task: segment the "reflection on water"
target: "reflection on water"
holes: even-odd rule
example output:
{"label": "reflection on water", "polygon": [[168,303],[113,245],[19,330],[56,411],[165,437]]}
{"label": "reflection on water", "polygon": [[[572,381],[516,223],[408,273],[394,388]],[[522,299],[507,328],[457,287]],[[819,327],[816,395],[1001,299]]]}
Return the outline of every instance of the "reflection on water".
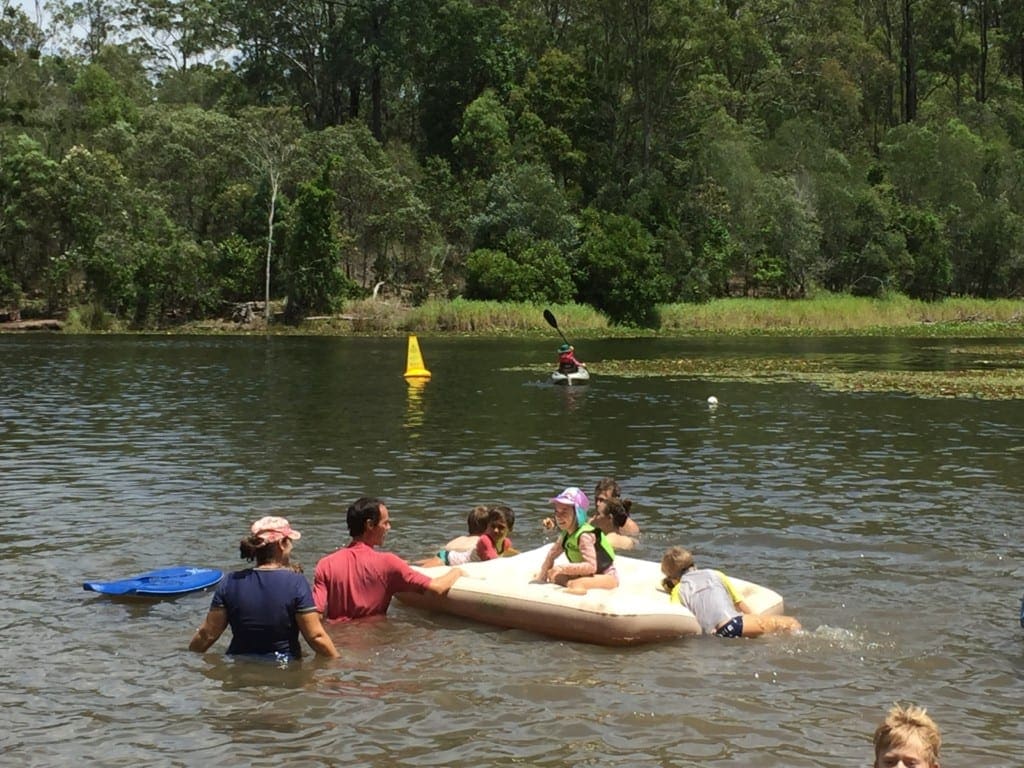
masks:
{"label": "reflection on water", "polygon": [[267,686],[277,688],[301,688],[311,686],[315,683],[315,672],[312,660],[299,660],[288,662],[281,662],[265,659],[225,656],[209,652],[203,657],[209,664],[202,669],[202,674],[208,679],[217,683],[225,690],[238,690],[255,687],[261,689]]}
{"label": "reflection on water", "polygon": [[424,418],[424,410],[423,395],[430,380],[423,378],[407,378],[407,391],[406,412],[404,426],[410,437],[418,436],[419,430],[423,428]]}
{"label": "reflection on water", "polygon": [[[1024,433],[1019,402],[937,402],[892,395],[823,393],[811,386],[601,376],[600,362],[618,359],[836,355],[846,364],[926,370],[948,366],[963,344],[906,340],[594,340],[587,345],[596,374],[589,387],[554,387],[544,374],[550,350],[535,340],[432,339],[430,387],[404,382],[405,345],[392,339],[100,337],[0,337],[0,485],[10,541],[0,572],[5,584],[0,698],[7,720],[3,748],[11,764],[251,765],[256,764],[467,765],[786,766],[869,763],[871,730],[894,699],[924,703],[945,729],[948,765],[1016,765],[1021,734],[1018,714],[1024,650],[1017,614],[1022,590],[1020,449]],[[348,540],[343,510],[364,493],[386,498],[394,523],[386,547],[407,557],[425,556],[463,529],[470,506],[500,501],[513,506],[520,550],[548,542],[539,525],[552,494],[566,485],[591,486],[606,474],[620,478],[644,531],[638,555],[655,561],[668,544],[689,544],[703,562],[775,588],[809,631],[797,637],[733,643],[701,639],[625,650],[581,646],[393,606],[388,621],[329,626],[343,659],[274,666],[223,658],[226,637],[203,657],[184,650],[210,604],[209,592],[156,601],[111,600],[81,590],[82,580],[123,576],[181,562],[238,569],[238,539],[254,516],[282,513],[304,532],[295,556],[307,566]]]}

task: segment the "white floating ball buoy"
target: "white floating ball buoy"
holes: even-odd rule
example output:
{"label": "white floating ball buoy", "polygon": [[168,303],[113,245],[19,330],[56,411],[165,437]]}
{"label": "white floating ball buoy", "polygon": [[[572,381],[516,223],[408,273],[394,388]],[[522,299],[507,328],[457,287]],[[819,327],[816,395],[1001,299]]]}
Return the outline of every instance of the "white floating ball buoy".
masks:
{"label": "white floating ball buoy", "polygon": [[717,406],[718,404],[718,399],[714,395],[707,397],[707,402],[709,406]]}

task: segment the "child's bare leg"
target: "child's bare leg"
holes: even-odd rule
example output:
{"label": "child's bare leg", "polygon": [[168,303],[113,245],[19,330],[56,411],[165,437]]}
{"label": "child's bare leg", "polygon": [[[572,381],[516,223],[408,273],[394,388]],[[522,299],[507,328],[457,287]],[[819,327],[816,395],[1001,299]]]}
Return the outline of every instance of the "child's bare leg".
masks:
{"label": "child's bare leg", "polygon": [[800,631],[802,627],[798,620],[793,617],[785,616],[744,614],[743,619],[743,637],[756,637],[766,634],[775,634]]}
{"label": "child's bare leg", "polygon": [[595,576],[580,577],[570,580],[566,586],[566,591],[572,594],[584,595],[590,589],[612,589],[618,586],[618,579],[614,576],[604,574],[594,575]]}

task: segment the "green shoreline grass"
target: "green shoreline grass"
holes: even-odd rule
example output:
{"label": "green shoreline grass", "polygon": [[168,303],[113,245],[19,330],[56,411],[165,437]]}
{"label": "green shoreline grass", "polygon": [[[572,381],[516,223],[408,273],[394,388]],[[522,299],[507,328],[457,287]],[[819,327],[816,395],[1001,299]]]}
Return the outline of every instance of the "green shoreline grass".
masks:
{"label": "green shoreline grass", "polygon": [[324,320],[307,321],[293,331],[301,333],[347,333],[381,335],[410,333],[431,334],[517,335],[550,334],[552,330],[543,319],[543,309],[552,309],[561,329],[577,338],[616,337],[667,337],[717,335],[888,335],[944,337],[973,336],[1024,337],[1024,300],[950,299],[932,304],[901,297],[875,299],[826,294],[805,300],[723,299],[703,304],[675,304],[658,306],[659,327],[648,329],[611,325],[606,317],[589,306],[471,301],[460,299],[449,301],[429,301],[418,307],[405,307],[391,302],[366,300],[348,303],[339,316]]}
{"label": "green shoreline grass", "polygon": [[[959,298],[930,303],[899,296],[877,299],[823,293],[813,298],[797,300],[741,298],[720,299],[704,304],[670,304],[657,307],[658,326],[654,329],[612,325],[605,316],[589,306],[435,299],[414,308],[391,300],[368,299],[347,302],[335,316],[307,320],[294,326],[273,321],[268,329],[260,318],[248,326],[225,320],[210,320],[140,332],[168,334],[241,334],[386,336],[413,333],[427,335],[530,336],[554,333],[542,317],[545,307],[552,310],[562,331],[578,339],[609,337],[675,337],[726,335],[749,336],[887,336],[1024,338],[1024,300]],[[86,307],[71,310],[63,328],[66,333],[133,332],[123,323],[106,315],[101,323],[85,321],[92,316]]]}

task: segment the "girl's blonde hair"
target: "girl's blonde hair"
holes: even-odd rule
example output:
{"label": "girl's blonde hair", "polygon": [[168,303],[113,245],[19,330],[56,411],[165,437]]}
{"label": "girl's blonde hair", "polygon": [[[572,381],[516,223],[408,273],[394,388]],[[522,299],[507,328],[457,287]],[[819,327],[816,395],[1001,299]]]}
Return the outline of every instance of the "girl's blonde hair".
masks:
{"label": "girl's blonde hair", "polygon": [[679,582],[682,574],[694,567],[694,561],[692,553],[688,550],[680,546],[673,546],[668,549],[663,556],[661,563],[661,571],[665,577],[662,582],[662,587],[670,593]]}
{"label": "girl's blonde hair", "polygon": [[671,578],[676,579],[683,573],[694,566],[694,561],[692,553],[688,550],[680,546],[673,546],[666,551],[662,559],[661,565],[661,569],[664,575]]}

